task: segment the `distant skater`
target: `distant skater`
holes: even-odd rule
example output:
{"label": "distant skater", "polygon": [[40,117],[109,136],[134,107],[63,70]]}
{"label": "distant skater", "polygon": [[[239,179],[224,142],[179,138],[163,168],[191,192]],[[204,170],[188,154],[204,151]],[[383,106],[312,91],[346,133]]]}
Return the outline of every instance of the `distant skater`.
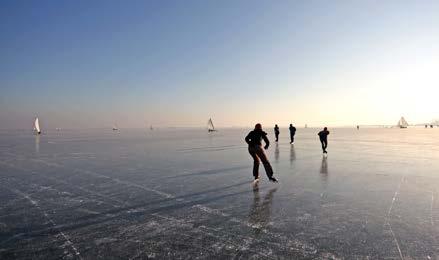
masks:
{"label": "distant skater", "polygon": [[272,182],[278,182],[276,178],[273,177],[273,171],[269,161],[268,160],[263,149],[262,148],[262,144],[261,142],[263,138],[266,145],[264,147],[265,151],[269,146],[269,141],[267,137],[267,133],[262,130],[262,126],[259,123],[255,125],[255,129],[248,134],[245,138],[246,143],[248,144],[248,150],[254,161],[253,167],[254,185],[258,184],[259,180],[259,165],[261,160],[263,164],[268,178]]}
{"label": "distant skater", "polygon": [[289,127],[290,135],[290,144],[293,144],[294,142],[294,138],[296,131],[296,129],[291,123]]}
{"label": "distant skater", "polygon": [[278,142],[278,138],[280,133],[278,125],[276,124],[274,128],[275,136],[275,141]]}
{"label": "distant skater", "polygon": [[328,144],[327,137],[330,133],[327,129],[327,127],[324,127],[324,129],[318,133],[319,138],[322,146],[323,153],[327,154],[327,153],[326,149]]}

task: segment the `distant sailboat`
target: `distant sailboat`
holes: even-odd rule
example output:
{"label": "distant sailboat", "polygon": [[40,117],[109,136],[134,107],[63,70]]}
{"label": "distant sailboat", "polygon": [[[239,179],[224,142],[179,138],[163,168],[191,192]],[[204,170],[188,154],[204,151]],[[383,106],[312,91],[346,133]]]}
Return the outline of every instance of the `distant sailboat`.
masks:
{"label": "distant sailboat", "polygon": [[113,131],[117,131],[118,129],[117,124],[114,124],[112,129]]}
{"label": "distant sailboat", "polygon": [[402,118],[398,121],[397,126],[397,127],[402,128],[407,128],[409,125],[405,119],[404,117],[400,117]]}
{"label": "distant sailboat", "polygon": [[210,118],[207,123],[208,132],[213,132],[217,131],[214,126],[211,118]]}
{"label": "distant sailboat", "polygon": [[41,134],[41,128],[40,130],[39,120],[37,116],[34,123],[34,130],[37,134]]}

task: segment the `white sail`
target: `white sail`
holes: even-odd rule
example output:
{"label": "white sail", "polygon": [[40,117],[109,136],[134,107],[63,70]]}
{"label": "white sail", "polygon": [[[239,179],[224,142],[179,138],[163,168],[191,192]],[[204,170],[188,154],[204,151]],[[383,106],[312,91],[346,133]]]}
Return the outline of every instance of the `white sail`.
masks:
{"label": "white sail", "polygon": [[214,126],[211,118],[210,118],[207,123],[207,127],[209,132],[217,131],[216,130]]}
{"label": "white sail", "polygon": [[118,130],[117,124],[115,124],[117,123],[113,124],[113,129],[114,131]]}
{"label": "white sail", "polygon": [[409,125],[407,121],[406,121],[404,117],[401,117],[401,118],[398,122],[397,126],[401,128],[407,128]]}
{"label": "white sail", "polygon": [[41,132],[39,122],[38,116],[35,120],[34,125],[34,129],[39,135]]}

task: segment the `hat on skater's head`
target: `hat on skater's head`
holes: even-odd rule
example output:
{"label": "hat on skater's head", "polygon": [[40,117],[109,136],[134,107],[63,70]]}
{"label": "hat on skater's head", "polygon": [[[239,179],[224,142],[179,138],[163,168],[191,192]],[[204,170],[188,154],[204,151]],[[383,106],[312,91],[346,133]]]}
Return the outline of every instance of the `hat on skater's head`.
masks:
{"label": "hat on skater's head", "polygon": [[259,123],[258,123],[255,125],[255,129],[258,130],[262,130],[262,125]]}

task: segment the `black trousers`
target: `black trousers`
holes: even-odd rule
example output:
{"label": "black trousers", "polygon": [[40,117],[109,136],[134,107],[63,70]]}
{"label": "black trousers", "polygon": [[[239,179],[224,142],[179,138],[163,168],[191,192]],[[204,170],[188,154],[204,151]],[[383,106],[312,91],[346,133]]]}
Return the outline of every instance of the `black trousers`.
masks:
{"label": "black trousers", "polygon": [[328,143],[327,139],[320,139],[321,144],[322,146],[322,150],[325,151],[326,151],[326,150]]}
{"label": "black trousers", "polygon": [[253,175],[255,179],[259,177],[259,166],[261,160],[262,162],[264,167],[268,178],[271,178],[273,175],[273,170],[268,160],[262,147],[257,145],[258,146],[249,146],[248,149],[249,152],[254,161],[253,170]]}
{"label": "black trousers", "polygon": [[292,134],[290,134],[290,139],[291,141],[289,142],[293,143],[294,141],[294,135]]}

